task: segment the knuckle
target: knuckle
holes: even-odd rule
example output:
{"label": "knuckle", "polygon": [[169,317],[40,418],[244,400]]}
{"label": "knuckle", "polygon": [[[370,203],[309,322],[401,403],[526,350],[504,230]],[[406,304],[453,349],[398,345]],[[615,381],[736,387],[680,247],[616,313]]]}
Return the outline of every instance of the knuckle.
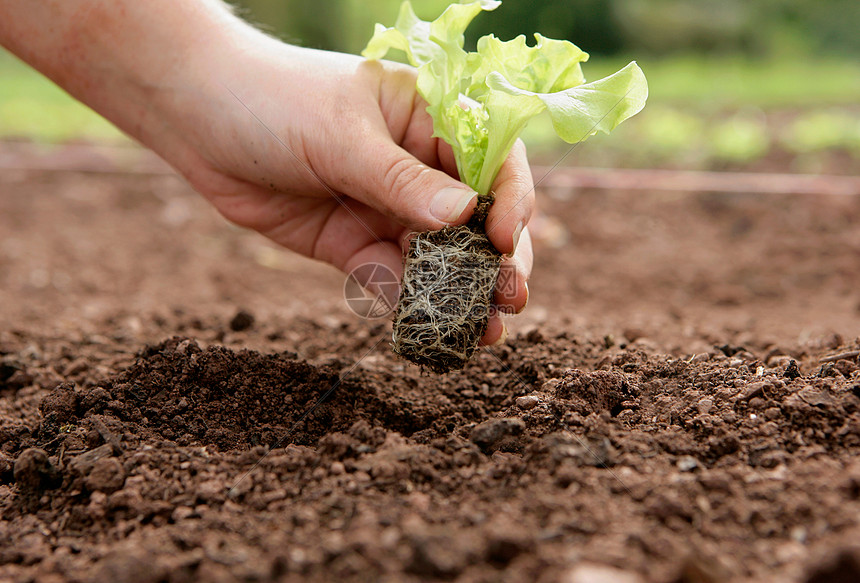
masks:
{"label": "knuckle", "polygon": [[382,187],[385,194],[393,196],[395,204],[401,205],[410,201],[406,200],[414,187],[421,179],[428,169],[427,167],[408,158],[402,157],[389,162],[383,171],[382,176]]}

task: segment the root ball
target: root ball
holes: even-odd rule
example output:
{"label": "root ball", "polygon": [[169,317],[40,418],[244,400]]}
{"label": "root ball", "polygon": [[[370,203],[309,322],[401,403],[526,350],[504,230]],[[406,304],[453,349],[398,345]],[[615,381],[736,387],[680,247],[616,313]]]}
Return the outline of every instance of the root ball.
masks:
{"label": "root ball", "polygon": [[463,368],[475,350],[487,327],[495,287],[500,267],[501,257],[484,232],[482,223],[488,205],[476,212],[478,217],[465,226],[446,227],[438,231],[419,233],[412,238],[404,264],[404,272],[400,297],[395,315],[393,341],[393,351],[414,363],[424,366],[439,374]]}

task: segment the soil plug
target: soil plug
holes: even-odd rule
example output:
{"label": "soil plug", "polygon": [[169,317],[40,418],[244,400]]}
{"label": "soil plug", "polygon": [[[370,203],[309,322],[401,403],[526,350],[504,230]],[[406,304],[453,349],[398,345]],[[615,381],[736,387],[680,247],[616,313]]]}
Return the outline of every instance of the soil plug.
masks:
{"label": "soil plug", "polygon": [[532,117],[547,110],[557,134],[568,143],[577,143],[600,130],[607,133],[643,108],[648,95],[647,81],[634,61],[612,75],[587,84],[580,66],[589,55],[568,41],[549,39],[535,33],[536,44],[528,47],[524,35],[504,42],[489,34],[478,40],[476,53],[464,51],[464,30],[478,13],[496,9],[502,2],[482,0],[451,5],[433,22],[419,20],[408,1],[403,3],[394,27],[387,28],[379,24],[362,54],[369,59],[382,59],[391,49],[403,51],[409,63],[417,68],[417,90],[427,103],[427,111],[433,119],[434,135],[451,144],[461,180],[479,194],[479,208],[466,226],[450,227],[434,232],[414,235],[405,260],[403,282],[394,325],[394,352],[439,374],[463,367],[475,350],[489,320],[494,289],[502,258],[490,241],[484,223],[493,202],[492,185],[513,144]]}
{"label": "soil plug", "polygon": [[483,222],[492,201],[491,197],[479,197],[478,207],[469,224],[413,235],[404,264],[404,276],[394,322],[393,351],[414,363],[426,366],[438,374],[463,367],[471,356],[487,328],[493,291],[500,268],[501,256],[489,240],[484,230]]}

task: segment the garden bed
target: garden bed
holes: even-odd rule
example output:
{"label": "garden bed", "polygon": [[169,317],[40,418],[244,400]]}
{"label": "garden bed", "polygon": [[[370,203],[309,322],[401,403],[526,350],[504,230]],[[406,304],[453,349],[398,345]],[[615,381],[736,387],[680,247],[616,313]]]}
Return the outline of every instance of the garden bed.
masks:
{"label": "garden bed", "polygon": [[349,312],[342,297],[342,274],[279,250],[255,235],[229,227],[179,180],[163,173],[87,173],[7,169],[0,177],[0,577],[16,581],[327,581],[338,580],[577,581],[848,581],[860,578],[860,443],[860,199],[853,197],[559,189],[540,192],[530,304],[503,346],[480,350],[463,371],[440,376],[424,372],[391,354],[389,321],[363,321]]}

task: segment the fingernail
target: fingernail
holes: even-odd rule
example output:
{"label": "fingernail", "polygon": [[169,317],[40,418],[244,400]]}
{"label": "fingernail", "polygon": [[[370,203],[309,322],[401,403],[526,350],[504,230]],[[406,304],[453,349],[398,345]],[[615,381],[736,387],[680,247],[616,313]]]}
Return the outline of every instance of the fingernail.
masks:
{"label": "fingernail", "polygon": [[524,284],[526,295],[525,301],[522,306],[517,312],[517,314],[519,314],[523,312],[528,304],[530,292],[529,291],[528,283],[524,281]]}
{"label": "fingernail", "polygon": [[511,255],[513,255],[517,249],[518,243],[524,227],[523,221],[520,221],[517,225],[513,234],[513,245]]}
{"label": "fingernail", "polygon": [[447,187],[436,193],[431,202],[430,211],[433,216],[442,221],[449,223],[456,221],[471,202],[477,197],[477,193],[473,191],[455,187]]}
{"label": "fingernail", "polygon": [[491,346],[498,346],[504,344],[508,337],[509,332],[506,325],[502,322],[502,332],[499,338],[494,342],[493,342]]}

